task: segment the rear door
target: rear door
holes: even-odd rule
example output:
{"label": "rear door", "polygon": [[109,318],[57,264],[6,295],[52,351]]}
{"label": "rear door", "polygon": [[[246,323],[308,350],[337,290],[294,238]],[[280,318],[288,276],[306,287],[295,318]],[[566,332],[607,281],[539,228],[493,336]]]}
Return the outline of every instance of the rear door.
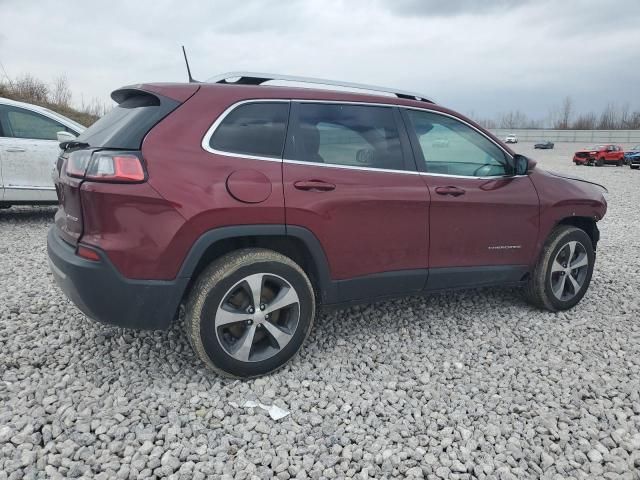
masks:
{"label": "rear door", "polygon": [[57,136],[58,131],[72,131],[55,120],[30,110],[10,105],[0,105],[0,121],[4,137],[0,143],[3,178],[5,193],[4,201],[56,201],[55,190],[52,179],[52,173],[59,151]]}
{"label": "rear door", "polygon": [[[429,289],[450,288],[517,281],[528,269],[537,240],[539,209],[538,195],[528,176],[509,176],[506,153],[495,143],[476,129],[451,116],[435,112],[407,109],[403,111],[419,167],[423,172],[422,176],[431,193],[430,220]],[[446,146],[436,139],[447,139]]]}
{"label": "rear door", "polygon": [[308,229],[318,238],[328,259],[331,275],[337,286],[337,298],[328,301],[343,301],[417,291],[424,287],[428,262],[428,215],[429,193],[415,168],[406,134],[401,127],[401,118],[396,107],[341,103],[293,102],[292,111],[283,167],[283,177],[287,227],[298,226]]}

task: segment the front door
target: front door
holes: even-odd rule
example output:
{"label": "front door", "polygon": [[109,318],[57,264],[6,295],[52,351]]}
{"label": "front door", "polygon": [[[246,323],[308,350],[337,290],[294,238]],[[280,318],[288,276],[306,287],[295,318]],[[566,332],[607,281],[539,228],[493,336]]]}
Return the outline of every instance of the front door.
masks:
{"label": "front door", "polygon": [[2,161],[2,174],[5,192],[4,201],[56,201],[56,195],[52,178],[52,174],[59,152],[57,137],[57,132],[69,129],[54,120],[32,111],[13,106],[0,105],[0,119],[3,135],[0,139],[0,161]]}
{"label": "front door", "polygon": [[329,302],[361,299],[422,290],[425,284],[428,261],[428,217],[429,193],[415,168],[406,134],[399,126],[402,118],[395,107],[359,105],[334,103],[294,102],[285,154],[283,178],[287,226],[299,226],[308,229],[318,238],[328,260],[331,276],[337,287],[336,298],[330,298]]}
{"label": "front door", "polygon": [[539,217],[539,200],[535,189],[528,176],[510,176],[506,153],[502,148],[477,130],[453,117],[435,112],[405,110],[404,115],[422,176],[431,193],[430,220],[429,289],[461,287],[473,285],[496,284],[520,280],[527,272],[537,240]]}

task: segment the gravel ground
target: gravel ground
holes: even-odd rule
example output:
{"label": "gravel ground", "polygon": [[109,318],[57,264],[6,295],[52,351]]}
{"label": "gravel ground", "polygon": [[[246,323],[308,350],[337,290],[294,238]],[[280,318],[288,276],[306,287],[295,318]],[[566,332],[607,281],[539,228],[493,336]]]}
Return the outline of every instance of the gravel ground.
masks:
{"label": "gravel ground", "polygon": [[[624,168],[575,167],[568,161],[575,145],[559,144],[555,151],[535,151],[541,166],[599,181],[610,189],[609,212],[600,226],[602,235],[594,277],[586,298],[572,311],[556,314],[538,311],[525,304],[517,290],[482,290],[402,300],[322,314],[300,355],[283,370],[271,376],[249,381],[229,381],[205,370],[192,351],[179,324],[167,332],[128,331],[97,324],[85,318],[54,285],[46,263],[45,235],[55,209],[22,208],[0,211],[0,479],[81,477],[110,478],[362,478],[417,477],[450,479],[593,478],[640,479],[640,303],[638,299],[640,230],[640,172]],[[274,422],[262,408],[243,408],[247,399],[280,406],[292,414]],[[518,144],[515,149],[527,155],[533,152],[531,145]]]}

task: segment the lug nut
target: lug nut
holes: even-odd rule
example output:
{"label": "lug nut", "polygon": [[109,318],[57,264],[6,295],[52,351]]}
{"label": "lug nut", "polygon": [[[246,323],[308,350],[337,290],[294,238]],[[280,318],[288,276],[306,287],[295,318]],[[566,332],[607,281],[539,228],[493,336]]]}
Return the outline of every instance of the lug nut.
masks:
{"label": "lug nut", "polygon": [[246,321],[247,326],[248,325],[252,325],[253,323],[253,321],[249,319],[249,320]]}
{"label": "lug nut", "polygon": [[254,308],[252,307],[248,307],[247,312],[251,314],[255,313],[254,312]]}
{"label": "lug nut", "polygon": [[260,310],[265,310],[265,306],[264,304],[260,304]]}

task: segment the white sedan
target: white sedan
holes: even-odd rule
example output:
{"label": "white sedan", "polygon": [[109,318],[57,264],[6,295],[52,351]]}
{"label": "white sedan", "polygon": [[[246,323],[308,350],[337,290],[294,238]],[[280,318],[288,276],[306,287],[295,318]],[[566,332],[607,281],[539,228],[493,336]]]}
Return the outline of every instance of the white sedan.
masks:
{"label": "white sedan", "polygon": [[57,198],[51,174],[60,152],[59,143],[73,139],[86,128],[68,118],[40,106],[0,98],[0,207],[6,207],[17,204],[57,204]]}

